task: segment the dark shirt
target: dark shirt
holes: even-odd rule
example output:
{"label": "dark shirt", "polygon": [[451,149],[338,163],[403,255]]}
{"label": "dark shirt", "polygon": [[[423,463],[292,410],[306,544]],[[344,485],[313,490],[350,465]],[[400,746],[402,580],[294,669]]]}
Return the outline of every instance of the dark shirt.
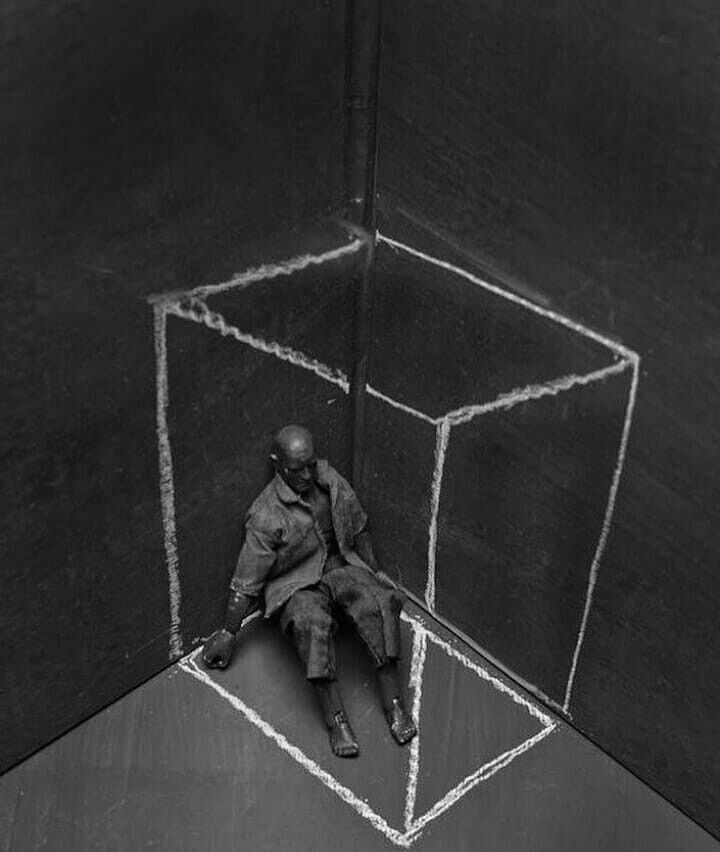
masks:
{"label": "dark shirt", "polygon": [[[231,583],[233,589],[252,597],[264,593],[266,618],[283,605],[295,591],[313,585],[320,580],[329,554],[335,546],[346,563],[372,571],[354,550],[355,537],[366,527],[367,517],[349,483],[324,460],[318,460],[317,485],[313,505],[295,492],[277,474],[252,505],[247,515],[245,539]],[[329,506],[330,530],[327,516]]]}
{"label": "dark shirt", "polygon": [[340,554],[333,525],[329,492],[320,485],[315,485],[307,496],[306,501],[310,507],[315,521],[316,531],[326,549],[326,559],[325,566],[327,571],[327,563],[329,558]]}

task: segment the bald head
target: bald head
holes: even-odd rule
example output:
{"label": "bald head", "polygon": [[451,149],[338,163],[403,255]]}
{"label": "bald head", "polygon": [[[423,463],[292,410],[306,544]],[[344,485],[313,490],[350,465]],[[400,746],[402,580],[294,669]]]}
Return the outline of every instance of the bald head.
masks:
{"label": "bald head", "polygon": [[277,472],[282,478],[295,492],[300,494],[305,493],[313,486],[316,469],[316,462],[314,446],[312,435],[306,428],[296,425],[289,425],[282,428],[275,436],[270,457]]}
{"label": "bald head", "polygon": [[273,443],[273,453],[282,458],[286,459],[290,456],[309,452],[313,455],[314,451],[313,439],[311,433],[304,427],[297,425],[289,425],[284,427],[275,435]]}

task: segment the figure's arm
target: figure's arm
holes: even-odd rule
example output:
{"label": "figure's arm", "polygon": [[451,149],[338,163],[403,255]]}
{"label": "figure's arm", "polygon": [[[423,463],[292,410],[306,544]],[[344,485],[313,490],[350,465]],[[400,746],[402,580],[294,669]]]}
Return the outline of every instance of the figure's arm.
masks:
{"label": "figure's arm", "polygon": [[344,525],[350,534],[347,543],[373,572],[381,582],[400,591],[399,586],[381,569],[376,557],[368,527],[368,518],[355,492],[349,482],[336,471],[333,472],[337,479],[340,495],[340,502],[343,508]]}
{"label": "figure's arm", "polygon": [[343,501],[346,508],[348,523],[353,529],[352,545],[356,553],[376,575],[380,581],[387,585],[399,590],[398,585],[381,569],[375,554],[370,533],[368,527],[368,518],[355,492],[346,480],[336,474],[342,491]]}
{"label": "figure's arm", "polygon": [[226,611],[223,627],[213,633],[206,642],[202,652],[203,660],[208,668],[226,668],[231,661],[234,649],[236,635],[239,630],[245,617],[253,607],[257,599],[231,589]]}
{"label": "figure's arm", "polygon": [[254,607],[276,558],[277,537],[264,525],[259,524],[256,519],[250,518],[246,528],[246,536],[231,583],[231,588],[225,615],[223,627],[213,633],[203,647],[203,660],[209,668],[226,668],[231,661],[235,643],[235,639],[245,617]]}
{"label": "figure's arm", "polygon": [[356,534],[355,539],[355,550],[360,557],[373,571],[381,582],[396,589],[399,589],[398,585],[381,569],[375,555],[370,534],[366,526],[362,531]]}
{"label": "figure's arm", "polygon": [[355,550],[360,557],[375,573],[379,573],[380,569],[374,551],[369,531],[365,528],[355,536]]}

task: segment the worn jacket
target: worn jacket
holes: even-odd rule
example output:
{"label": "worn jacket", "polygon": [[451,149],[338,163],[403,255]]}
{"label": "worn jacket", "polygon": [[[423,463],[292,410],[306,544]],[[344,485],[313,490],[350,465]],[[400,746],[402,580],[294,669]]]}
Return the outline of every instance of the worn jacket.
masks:
{"label": "worn jacket", "polygon": [[[295,591],[312,585],[321,579],[326,556],[326,547],[317,531],[310,506],[277,474],[253,503],[246,516],[245,538],[231,583],[232,589],[250,596],[264,594],[266,618],[283,605]],[[341,554],[347,563],[372,571],[354,549],[355,537],[366,527],[367,517],[349,483],[324,460],[318,460],[317,475],[318,484],[329,492],[334,531]]]}

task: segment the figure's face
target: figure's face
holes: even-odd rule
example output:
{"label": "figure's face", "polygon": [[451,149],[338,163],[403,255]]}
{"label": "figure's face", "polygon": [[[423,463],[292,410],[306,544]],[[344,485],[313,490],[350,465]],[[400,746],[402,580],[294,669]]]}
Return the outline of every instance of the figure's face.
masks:
{"label": "figure's face", "polygon": [[281,451],[276,468],[280,476],[292,490],[301,495],[306,493],[312,488],[315,481],[317,470],[317,461],[312,442],[295,442]]}

